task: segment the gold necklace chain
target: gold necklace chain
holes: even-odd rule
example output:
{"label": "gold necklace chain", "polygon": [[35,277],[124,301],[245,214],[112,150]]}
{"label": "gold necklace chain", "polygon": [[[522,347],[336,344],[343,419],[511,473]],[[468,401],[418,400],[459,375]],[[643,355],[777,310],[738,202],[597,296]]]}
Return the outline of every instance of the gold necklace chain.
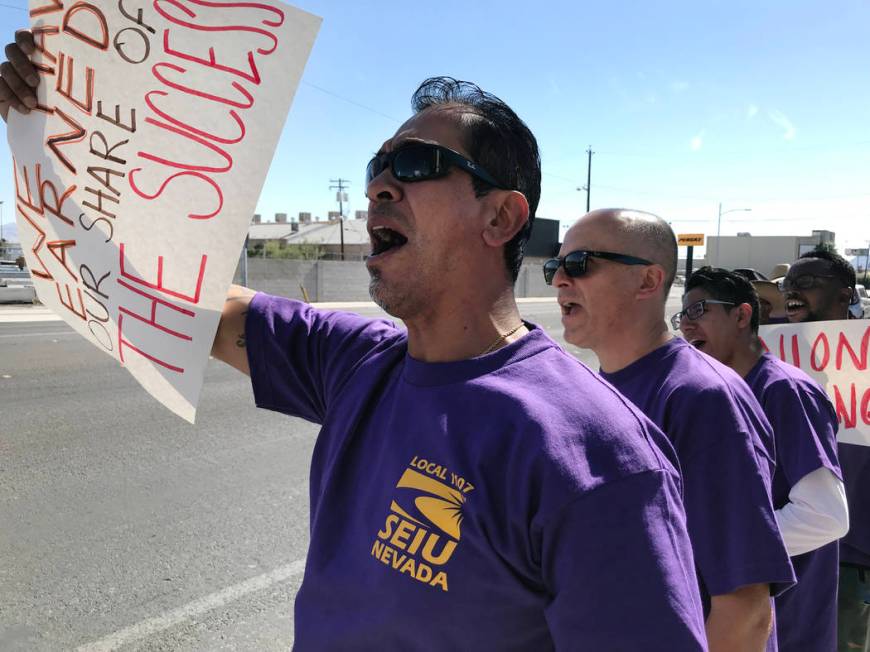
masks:
{"label": "gold necklace chain", "polygon": [[525,325],[522,321],[518,326],[503,334],[500,334],[497,339],[490,344],[478,357],[485,355],[491,352],[502,342],[525,326]]}

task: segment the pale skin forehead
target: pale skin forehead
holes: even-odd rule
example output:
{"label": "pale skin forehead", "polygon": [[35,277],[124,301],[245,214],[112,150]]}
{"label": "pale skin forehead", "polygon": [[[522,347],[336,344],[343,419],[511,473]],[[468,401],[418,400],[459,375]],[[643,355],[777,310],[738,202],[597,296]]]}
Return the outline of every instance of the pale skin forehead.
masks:
{"label": "pale skin forehead", "polygon": [[390,151],[410,142],[421,142],[442,145],[467,156],[462,140],[463,132],[463,121],[465,117],[471,114],[466,107],[454,104],[446,104],[427,109],[409,118],[396,132],[393,136],[385,141],[378,152],[380,154]]}
{"label": "pale skin forehead", "polygon": [[639,226],[657,224],[661,221],[657,216],[640,211],[624,209],[601,209],[589,212],[582,217],[571,227],[566,235],[565,244],[572,248],[580,247],[592,250],[602,250],[631,255],[658,262],[661,256],[643,235]]}

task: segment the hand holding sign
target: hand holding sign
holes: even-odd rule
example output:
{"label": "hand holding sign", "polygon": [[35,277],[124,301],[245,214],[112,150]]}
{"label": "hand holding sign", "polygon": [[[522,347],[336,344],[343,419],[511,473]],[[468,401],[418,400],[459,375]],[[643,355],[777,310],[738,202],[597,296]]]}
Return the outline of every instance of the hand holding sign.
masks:
{"label": "hand holding sign", "polygon": [[36,107],[37,101],[35,89],[39,82],[37,71],[30,61],[29,56],[36,52],[32,33],[28,30],[22,30],[16,33],[16,41],[7,45],[5,51],[8,61],[0,65],[0,116],[6,122],[10,108],[14,108],[23,113],[29,113],[30,109]]}
{"label": "hand holding sign", "polygon": [[86,338],[124,364],[148,391],[180,416],[192,421],[219,315],[274,148],[320,20],[278,2],[221,2],[214,0],[158,0],[141,8],[80,2],[65,6],[61,0],[31,0],[32,32],[20,32],[8,48],[0,85],[0,111],[9,118],[8,136],[13,155],[19,233],[39,298]]}

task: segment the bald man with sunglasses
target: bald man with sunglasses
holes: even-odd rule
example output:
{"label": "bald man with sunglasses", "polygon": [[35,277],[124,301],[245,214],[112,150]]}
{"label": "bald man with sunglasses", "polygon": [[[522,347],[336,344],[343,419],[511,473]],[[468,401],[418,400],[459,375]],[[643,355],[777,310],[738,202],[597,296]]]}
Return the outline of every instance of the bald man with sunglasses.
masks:
{"label": "bald man with sunglasses", "polygon": [[664,319],[666,298],[676,273],[677,245],[669,224],[651,214],[629,210],[609,209],[590,212],[568,230],[559,257],[544,263],[545,280],[557,288],[565,339],[576,346],[591,349],[599,358],[602,376],[616,387],[662,429],[674,445],[682,468],[687,519],[706,614],[706,629],[710,650],[720,652],[776,650],[775,636],[771,636],[771,597],[794,584],[793,570],[775,520],[771,496],[771,481],[774,468],[772,430],[760,406],[739,375],[670,334]]}
{"label": "bald man with sunglasses", "polygon": [[[535,136],[505,103],[468,82],[438,77],[424,82],[412,98],[415,114],[385,141],[365,172],[372,254],[367,261],[373,299],[408,328],[233,287],[227,300],[213,348],[213,355],[251,376],[256,405],[322,424],[310,468],[311,528],[305,575],[295,603],[295,649],[302,650],[704,650],[703,620],[673,450],[661,432],[619,394],[519,315],[513,291],[540,192],[540,164]],[[25,109],[33,104],[18,95],[30,74],[19,46],[11,46],[13,63],[2,68],[1,104]],[[570,390],[584,387],[585,402],[571,401]],[[19,44],[32,48],[32,40],[19,36]]]}

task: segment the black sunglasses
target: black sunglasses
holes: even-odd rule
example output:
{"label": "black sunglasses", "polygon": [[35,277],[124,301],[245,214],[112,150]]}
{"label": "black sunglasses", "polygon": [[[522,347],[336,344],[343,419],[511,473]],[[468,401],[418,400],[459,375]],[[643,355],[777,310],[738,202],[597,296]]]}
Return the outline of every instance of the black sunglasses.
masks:
{"label": "black sunglasses", "polygon": [[586,273],[587,261],[589,257],[601,258],[627,265],[653,265],[651,261],[628,255],[599,251],[578,250],[569,253],[562,257],[558,257],[547,260],[543,265],[543,273],[546,284],[551,285],[556,272],[562,266],[568,276],[574,278],[579,277]]}
{"label": "black sunglasses", "polygon": [[679,330],[683,317],[687,318],[692,321],[698,320],[706,313],[708,304],[724,305],[733,306],[738,305],[732,302],[710,299],[702,299],[691,304],[681,311],[675,314],[671,318],[671,325],[674,330]]}
{"label": "black sunglasses", "polygon": [[472,161],[450,149],[439,145],[424,143],[414,143],[389,152],[376,155],[369,161],[366,171],[365,185],[367,194],[370,183],[386,169],[391,167],[393,176],[398,181],[408,183],[439,178],[447,175],[452,165],[499,189],[508,189],[497,181],[488,172]]}

